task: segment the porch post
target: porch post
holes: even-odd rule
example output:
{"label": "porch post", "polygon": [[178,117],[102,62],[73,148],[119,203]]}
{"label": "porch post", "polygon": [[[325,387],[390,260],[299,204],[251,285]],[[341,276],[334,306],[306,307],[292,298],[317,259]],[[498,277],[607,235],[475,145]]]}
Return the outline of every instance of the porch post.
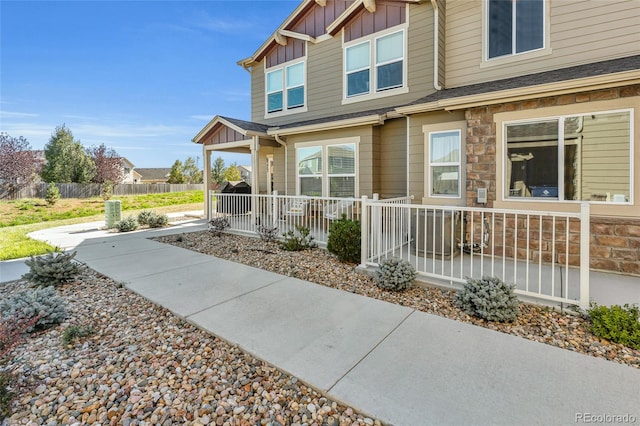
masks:
{"label": "porch post", "polygon": [[369,235],[368,228],[369,228],[368,223],[368,213],[367,196],[363,195],[361,198],[361,261],[360,268],[366,268],[367,266],[369,241],[368,240]]}
{"label": "porch post", "polygon": [[211,174],[211,165],[210,161],[211,155],[211,151],[206,149],[206,145],[203,145],[203,168],[204,180],[203,178],[204,186],[204,214],[206,219],[209,220],[211,219],[211,198],[209,188],[210,188]]}
{"label": "porch post", "polygon": [[582,202],[580,210],[580,307],[586,310],[589,306],[590,298],[589,290],[590,292],[590,270],[589,266],[590,252],[590,204],[587,202]]}
{"label": "porch post", "polygon": [[252,169],[251,176],[251,221],[252,231],[255,232],[256,220],[257,199],[254,195],[259,193],[258,164],[258,152],[259,136],[252,136],[252,142],[250,147],[251,155],[251,165]]}

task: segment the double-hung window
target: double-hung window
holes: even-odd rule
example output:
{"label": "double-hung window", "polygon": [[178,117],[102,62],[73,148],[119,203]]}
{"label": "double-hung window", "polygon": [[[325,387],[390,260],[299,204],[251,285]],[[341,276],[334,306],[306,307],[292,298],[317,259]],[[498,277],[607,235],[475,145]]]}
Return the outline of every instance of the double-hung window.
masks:
{"label": "double-hung window", "polygon": [[297,148],[296,152],[298,168],[298,174],[299,194],[311,196],[350,197],[356,197],[356,143],[345,143],[316,146],[308,146]]}
{"label": "double-hung window", "polygon": [[345,97],[349,98],[364,95],[371,95],[397,88],[403,87],[405,83],[405,33],[403,29],[386,35],[371,37],[364,41],[350,44],[345,47]]}
{"label": "double-hung window", "polygon": [[630,201],[632,182],[632,155],[631,110],[615,111],[563,116],[524,122],[512,122],[505,125],[506,158],[504,174],[505,196],[514,199],[554,199],[562,201],[593,201],[626,203]]}
{"label": "double-hung window", "polygon": [[487,0],[487,55],[488,59],[523,53],[544,48],[545,39],[545,0]]}
{"label": "double-hung window", "polygon": [[461,177],[461,134],[460,130],[452,130],[454,131],[433,132],[429,134],[429,162],[430,196],[449,197],[460,197]]}
{"label": "double-hung window", "polygon": [[305,103],[305,78],[304,61],[270,70],[266,72],[266,93],[267,113],[269,114],[293,110],[304,107]]}

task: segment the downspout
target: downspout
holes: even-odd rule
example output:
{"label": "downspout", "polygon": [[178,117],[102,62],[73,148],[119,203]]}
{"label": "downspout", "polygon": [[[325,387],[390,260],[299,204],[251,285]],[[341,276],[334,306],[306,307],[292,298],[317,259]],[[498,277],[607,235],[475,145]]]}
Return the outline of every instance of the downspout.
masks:
{"label": "downspout", "polygon": [[439,84],[439,11],[437,3],[438,0],[430,0],[434,10],[434,33],[433,37],[434,43],[434,67],[433,74],[434,78],[433,85],[436,90],[442,90],[442,88]]}
{"label": "downspout", "polygon": [[288,147],[285,141],[282,140],[278,134],[275,134],[275,139],[280,145],[284,147],[285,153],[284,180],[285,178],[285,195],[290,195],[288,192],[288,171],[287,173],[288,167]]}

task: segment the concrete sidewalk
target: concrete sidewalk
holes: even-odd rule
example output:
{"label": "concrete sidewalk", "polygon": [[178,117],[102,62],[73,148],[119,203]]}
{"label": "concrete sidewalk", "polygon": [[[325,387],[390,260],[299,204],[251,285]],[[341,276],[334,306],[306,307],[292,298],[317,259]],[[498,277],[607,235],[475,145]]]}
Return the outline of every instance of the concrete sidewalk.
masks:
{"label": "concrete sidewalk", "polygon": [[[640,370],[467,324],[424,313],[405,307],[333,289],[149,240],[150,236],[206,229],[203,220],[164,230],[111,234],[99,230],[100,223],[77,225],[36,232],[33,236],[63,248],[77,250],[77,259],[94,269],[123,283],[130,289],[197,325],[290,373],[334,398],[385,422],[396,425],[449,424],[572,424],[584,413],[596,416],[628,414],[640,422]],[[2,262],[2,280],[15,267]]]}

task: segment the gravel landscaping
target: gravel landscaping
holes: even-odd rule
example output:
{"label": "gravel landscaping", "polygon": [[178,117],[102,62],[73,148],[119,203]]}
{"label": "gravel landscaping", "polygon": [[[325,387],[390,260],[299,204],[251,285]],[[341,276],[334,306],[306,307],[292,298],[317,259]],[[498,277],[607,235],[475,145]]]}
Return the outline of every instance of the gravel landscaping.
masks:
{"label": "gravel landscaping", "polygon": [[520,304],[520,314],[514,323],[488,322],[468,315],[455,306],[453,299],[454,291],[425,286],[415,286],[402,292],[394,292],[382,290],[375,286],[372,278],[356,270],[354,265],[339,262],[333,255],[322,249],[316,249],[298,252],[283,251],[274,243],[263,242],[259,239],[231,234],[223,234],[217,237],[205,231],[153,238],[158,241],[275,272],[283,275],[295,277],[323,285],[413,308],[425,312],[515,335],[547,344],[628,365],[640,369],[640,351],[598,338],[588,331],[589,324],[583,317],[570,312],[562,312],[538,305]]}
{"label": "gravel landscaping", "polygon": [[[85,270],[75,282],[58,287],[58,292],[68,303],[69,318],[61,325],[31,335],[11,353],[12,358],[7,367],[18,379],[12,417],[4,420],[7,425],[109,424],[114,425],[302,425],[380,425],[379,421],[365,417],[333,401],[272,366],[193,326],[128,290],[112,280],[91,270]],[[60,338],[66,329],[73,325],[92,329],[92,334],[66,346]],[[0,285],[0,300],[29,287],[23,280]]]}

